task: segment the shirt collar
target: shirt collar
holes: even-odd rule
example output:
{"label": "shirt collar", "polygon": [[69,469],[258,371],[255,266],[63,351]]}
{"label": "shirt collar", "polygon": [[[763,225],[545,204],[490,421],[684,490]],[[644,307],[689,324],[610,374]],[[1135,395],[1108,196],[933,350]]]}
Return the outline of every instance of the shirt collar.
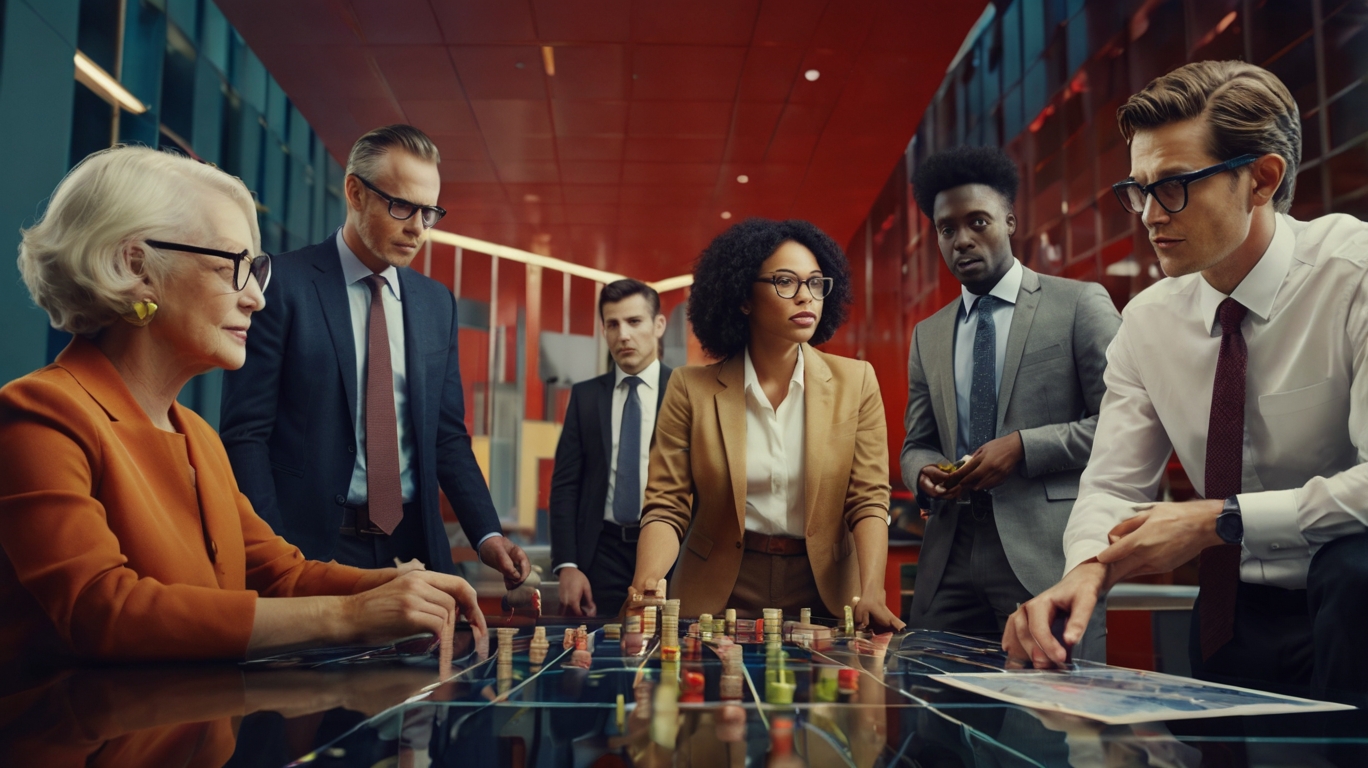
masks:
{"label": "shirt collar", "polygon": [[[744,372],[745,390],[758,396],[762,391],[750,357],[748,347],[744,352]],[[790,381],[790,388],[796,384],[801,391],[804,384],[804,375],[805,367],[803,349],[801,343],[798,348],[797,360]]]}
{"label": "shirt collar", "polygon": [[[336,234],[336,240],[340,262],[346,284],[351,285],[360,281],[374,273],[362,263],[345,241],[340,227]],[[387,265],[386,269],[379,273],[386,281],[395,299],[401,300],[399,276],[397,268],[392,265]]]}
{"label": "shirt collar", "polygon": [[[987,294],[1013,305],[1016,303],[1024,275],[1024,268],[1020,262],[1013,257],[1013,264],[1007,272]],[[962,286],[962,318],[967,318],[979,296],[969,291],[967,287]]]}
{"label": "shirt collar", "polygon": [[[650,364],[635,376],[642,378],[642,385],[646,386],[653,390],[656,389],[659,381],[660,361],[658,357]],[[632,375],[627,373],[619,366],[614,363],[615,375],[615,379],[614,386],[620,386],[626,378]]]}
{"label": "shirt collar", "polygon": [[[1251,270],[1237,286],[1230,296],[1261,320],[1268,321],[1279,290],[1289,272],[1295,244],[1295,238],[1290,227],[1282,219],[1282,215],[1278,213],[1275,217],[1275,231],[1267,249]],[[1199,275],[1198,285],[1201,316],[1209,333],[1214,333],[1219,305],[1227,296],[1218,291]]]}

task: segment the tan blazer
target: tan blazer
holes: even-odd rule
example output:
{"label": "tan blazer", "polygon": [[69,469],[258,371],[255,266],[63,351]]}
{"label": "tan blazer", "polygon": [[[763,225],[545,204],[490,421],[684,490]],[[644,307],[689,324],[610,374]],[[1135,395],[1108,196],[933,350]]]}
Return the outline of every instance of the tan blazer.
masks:
{"label": "tan blazer", "polygon": [[[655,444],[651,451],[642,525],[660,521],[673,527],[684,543],[670,586],[671,596],[681,599],[681,615],[721,614],[737,580],[743,555],[746,472],[746,412],[743,356],[737,355],[718,364],[677,368],[670,379],[658,417]],[[887,521],[890,487],[884,410],[874,369],[866,362],[824,354],[804,344],[805,468],[804,494],[807,553],[825,608],[837,616],[859,589],[859,573],[851,530],[860,520],[872,516]]]}

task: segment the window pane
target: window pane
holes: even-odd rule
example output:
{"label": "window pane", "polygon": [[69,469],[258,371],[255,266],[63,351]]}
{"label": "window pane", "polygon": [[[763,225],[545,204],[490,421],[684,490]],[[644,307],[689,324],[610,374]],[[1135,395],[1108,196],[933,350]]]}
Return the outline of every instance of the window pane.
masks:
{"label": "window pane", "polygon": [[1253,60],[1258,63],[1264,63],[1303,37],[1312,33],[1312,3],[1301,0],[1257,0],[1252,4],[1250,32]]}

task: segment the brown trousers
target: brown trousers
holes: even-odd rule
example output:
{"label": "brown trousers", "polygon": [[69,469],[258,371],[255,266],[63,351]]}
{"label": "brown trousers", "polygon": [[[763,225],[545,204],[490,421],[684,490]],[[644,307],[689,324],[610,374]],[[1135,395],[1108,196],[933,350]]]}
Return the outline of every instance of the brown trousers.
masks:
{"label": "brown trousers", "polygon": [[802,608],[810,608],[814,617],[833,618],[822,600],[806,553],[791,555],[774,555],[748,550],[744,554],[737,581],[725,607],[736,609],[739,618],[760,618],[764,608],[781,608],[786,616],[796,616]]}

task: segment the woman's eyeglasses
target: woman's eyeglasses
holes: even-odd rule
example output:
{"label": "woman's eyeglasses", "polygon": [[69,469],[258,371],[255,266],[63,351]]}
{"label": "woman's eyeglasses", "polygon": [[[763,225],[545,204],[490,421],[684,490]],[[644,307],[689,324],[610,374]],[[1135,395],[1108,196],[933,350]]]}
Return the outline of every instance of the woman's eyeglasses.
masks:
{"label": "woman's eyeglasses", "polygon": [[225,258],[233,261],[233,273],[231,284],[234,291],[242,291],[246,286],[249,277],[256,277],[260,290],[265,291],[271,275],[271,255],[264,253],[252,257],[247,249],[236,253],[191,245],[155,240],[145,240],[147,244],[155,248]]}
{"label": "woman's eyeglasses", "polygon": [[421,211],[421,220],[424,228],[431,228],[447,214],[446,210],[438,206],[425,206],[392,196],[382,191],[369,181],[357,174],[353,173],[356,178],[372,192],[388,203],[389,207],[388,211],[390,216],[397,220],[408,220]]}
{"label": "woman's eyeglasses", "polygon": [[830,277],[812,277],[805,280],[800,280],[795,276],[779,274],[764,278],[758,278],[755,282],[772,284],[778,296],[784,299],[791,299],[796,296],[801,285],[806,285],[813,298],[819,301],[824,299],[832,290],[834,286],[834,279]]}

